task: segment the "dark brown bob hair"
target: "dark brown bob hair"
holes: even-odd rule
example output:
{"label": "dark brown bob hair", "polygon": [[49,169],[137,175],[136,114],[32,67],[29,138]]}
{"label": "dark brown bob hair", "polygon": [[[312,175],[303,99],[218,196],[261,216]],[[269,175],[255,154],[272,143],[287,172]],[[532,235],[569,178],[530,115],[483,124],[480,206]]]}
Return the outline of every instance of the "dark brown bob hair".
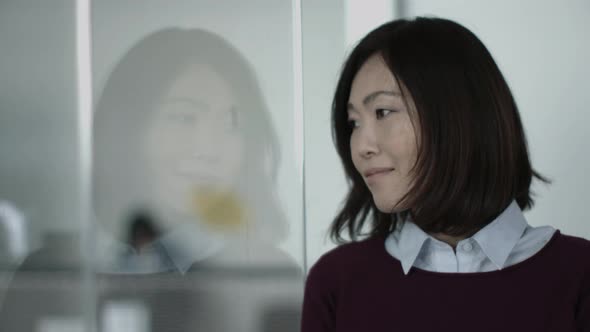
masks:
{"label": "dark brown bob hair", "polygon": [[[457,23],[446,19],[419,17],[411,20],[399,19],[382,25],[365,36],[351,52],[344,64],[337,85],[332,104],[332,133],[335,146],[342,161],[350,189],[340,210],[331,225],[330,236],[337,243],[347,242],[342,235],[345,229],[350,240],[355,241],[360,236],[385,236],[395,229],[398,219],[411,215],[413,221],[426,232],[443,233],[453,236],[471,235],[492,221],[515,199],[522,210],[530,209],[534,204],[530,187],[533,176],[545,183],[551,182],[535,171],[531,165],[524,131],[515,101],[503,76],[486,47],[471,31]],[[380,55],[402,89],[404,102],[413,101],[417,111],[415,124],[420,135],[417,158],[412,173],[412,182],[408,192],[398,204],[410,208],[399,213],[385,213],[378,210],[364,181],[353,165],[350,148],[351,129],[348,123],[347,106],[353,79],[363,64],[373,55]]]}

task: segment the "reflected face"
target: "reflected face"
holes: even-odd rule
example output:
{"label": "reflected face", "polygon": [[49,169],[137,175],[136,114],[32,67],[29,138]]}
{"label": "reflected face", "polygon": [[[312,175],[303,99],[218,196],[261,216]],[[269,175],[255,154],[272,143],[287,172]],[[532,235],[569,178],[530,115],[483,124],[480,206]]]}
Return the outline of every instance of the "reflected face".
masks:
{"label": "reflected face", "polygon": [[[352,132],[350,139],[350,146],[353,164],[364,180],[373,197],[375,203],[379,210],[386,213],[400,211],[409,207],[395,206],[408,191],[411,183],[410,170],[415,164],[417,153],[416,136],[410,115],[416,112],[408,110],[402,98],[401,91],[393,75],[380,56],[374,55],[365,62],[356,75],[352,83],[348,107],[348,117]],[[408,99],[408,104],[414,109],[412,101]]]}
{"label": "reflected face", "polygon": [[145,150],[149,169],[153,177],[156,204],[165,209],[172,209],[175,213],[189,214],[195,190],[206,187],[221,190],[231,190],[237,180],[243,157],[243,146],[236,100],[229,85],[217,72],[205,65],[194,65],[185,70],[172,84],[158,104],[147,130]]}

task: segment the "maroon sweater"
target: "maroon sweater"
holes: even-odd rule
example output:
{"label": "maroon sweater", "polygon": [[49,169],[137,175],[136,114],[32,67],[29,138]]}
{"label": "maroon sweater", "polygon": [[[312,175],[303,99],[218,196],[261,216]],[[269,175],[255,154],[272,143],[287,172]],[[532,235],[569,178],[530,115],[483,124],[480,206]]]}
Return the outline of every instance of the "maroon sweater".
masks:
{"label": "maroon sweater", "polygon": [[385,251],[385,238],[377,237],[340,246],[324,255],[312,268],[307,278],[302,320],[302,332],[382,332],[411,331],[496,332],[523,331],[590,332],[590,241],[581,238],[565,235],[557,230],[549,243],[537,253],[524,261],[498,271],[471,273],[450,273],[430,272],[413,267],[408,275],[404,275],[400,262]]}

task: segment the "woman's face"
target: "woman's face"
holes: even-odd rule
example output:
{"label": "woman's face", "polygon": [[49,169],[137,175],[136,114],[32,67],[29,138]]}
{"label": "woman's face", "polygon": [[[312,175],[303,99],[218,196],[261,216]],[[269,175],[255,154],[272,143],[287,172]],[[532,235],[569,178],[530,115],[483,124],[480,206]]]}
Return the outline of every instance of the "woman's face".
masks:
{"label": "woman's face", "polygon": [[[353,164],[364,180],[373,197],[375,203],[379,210],[386,213],[406,209],[409,207],[395,206],[408,191],[411,183],[410,171],[416,161],[417,151],[416,135],[410,115],[416,113],[412,110],[408,110],[402,98],[401,90],[381,56],[374,55],[366,61],[356,75],[352,83],[348,107],[348,118],[353,129],[350,139],[350,146]],[[408,103],[413,110],[413,102],[408,99]]]}
{"label": "woman's face", "polygon": [[196,192],[213,188],[218,192],[228,192],[233,190],[242,166],[243,146],[236,100],[227,82],[213,69],[204,65],[194,65],[185,70],[171,85],[163,95],[148,126],[145,149],[149,172],[154,177],[145,181],[154,182],[153,196],[160,209],[171,209],[176,213],[191,215],[194,209]]}

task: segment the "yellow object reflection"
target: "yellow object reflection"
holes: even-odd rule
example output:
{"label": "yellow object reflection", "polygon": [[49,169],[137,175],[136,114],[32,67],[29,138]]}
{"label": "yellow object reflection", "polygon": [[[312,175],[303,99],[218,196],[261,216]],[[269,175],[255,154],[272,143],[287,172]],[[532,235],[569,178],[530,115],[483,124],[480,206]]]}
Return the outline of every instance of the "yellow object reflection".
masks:
{"label": "yellow object reflection", "polygon": [[193,209],[196,214],[204,224],[213,229],[221,231],[229,231],[238,229],[246,225],[246,208],[236,193],[228,190],[222,190],[212,187],[199,187],[194,190],[193,197]]}

